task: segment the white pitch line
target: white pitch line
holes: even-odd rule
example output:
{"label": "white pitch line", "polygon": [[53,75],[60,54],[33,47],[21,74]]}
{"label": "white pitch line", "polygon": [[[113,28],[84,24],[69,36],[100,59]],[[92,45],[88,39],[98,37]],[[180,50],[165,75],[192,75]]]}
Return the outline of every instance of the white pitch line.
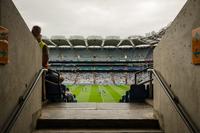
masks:
{"label": "white pitch line", "polygon": [[104,101],[104,99],[102,95],[102,88],[100,91],[99,86],[97,86],[98,88],[99,93],[100,92],[102,100],[103,103]]}
{"label": "white pitch line", "polygon": [[110,92],[109,92],[105,86],[102,86],[106,92],[106,95],[110,97],[112,100],[112,102],[115,102],[115,100],[112,96]]}

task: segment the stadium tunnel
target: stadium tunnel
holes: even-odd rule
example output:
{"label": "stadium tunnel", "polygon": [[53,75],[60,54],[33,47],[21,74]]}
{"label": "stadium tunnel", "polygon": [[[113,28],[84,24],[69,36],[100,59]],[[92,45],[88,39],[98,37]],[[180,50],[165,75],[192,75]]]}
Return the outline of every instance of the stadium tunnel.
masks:
{"label": "stadium tunnel", "polygon": [[[145,69],[151,73],[150,80],[153,76],[153,99],[150,104],[143,103],[143,105],[139,104],[96,104],[98,103],[88,104],[53,104],[46,106],[42,101],[42,74],[45,69],[41,69],[42,58],[42,52],[23,19],[11,0],[0,0],[0,25],[8,29],[8,40],[1,36],[0,55],[0,102],[0,128],[2,133],[28,133],[33,132],[37,133],[54,132],[60,131],[61,132],[163,132],[170,133],[185,132],[198,133],[200,128],[200,112],[199,108],[200,94],[200,70],[199,65],[195,65],[196,60],[192,60],[192,31],[196,33],[197,41],[199,29],[193,30],[200,26],[200,0],[188,0],[185,5],[166,31],[165,35],[161,39],[159,36],[162,31],[155,35],[147,37],[135,36],[131,36],[126,39],[121,39],[116,36],[109,36],[104,39],[98,36],[91,36],[86,39],[81,36],[72,36],[68,38],[64,36],[52,36],[51,38],[43,37],[44,42],[48,44],[51,50],[66,48],[73,50],[76,49],[85,49],[90,48],[111,49],[115,48],[119,51],[125,47],[135,49],[142,49],[148,47],[154,47],[153,56],[153,69]],[[7,30],[1,27],[1,35]],[[58,59],[55,63],[61,63]],[[85,60],[82,63],[79,59],[77,61],[84,64]],[[110,63],[115,60],[111,58]],[[137,62],[144,62],[142,59]],[[118,62],[123,64],[123,60]],[[97,111],[102,113],[98,115]],[[78,120],[75,116],[79,116]]]}

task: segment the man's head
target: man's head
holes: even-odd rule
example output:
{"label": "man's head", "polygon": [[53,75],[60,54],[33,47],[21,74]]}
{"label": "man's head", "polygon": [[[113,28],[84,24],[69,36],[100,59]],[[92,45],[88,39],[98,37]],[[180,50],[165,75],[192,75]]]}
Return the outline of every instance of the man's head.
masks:
{"label": "man's head", "polygon": [[36,25],[34,27],[33,25],[32,32],[33,35],[37,40],[39,43],[41,40],[41,27],[40,27]]}

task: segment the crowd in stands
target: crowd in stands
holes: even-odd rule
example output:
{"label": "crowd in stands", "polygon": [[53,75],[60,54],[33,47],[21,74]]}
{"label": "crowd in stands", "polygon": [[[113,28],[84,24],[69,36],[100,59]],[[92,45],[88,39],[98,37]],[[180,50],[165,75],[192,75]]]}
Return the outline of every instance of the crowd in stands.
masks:
{"label": "crowd in stands", "polygon": [[[127,84],[127,73],[113,73],[113,77],[115,84]],[[132,76],[133,76],[133,75],[132,74]]]}
{"label": "crowd in stands", "polygon": [[[65,72],[67,73],[62,73],[62,74],[64,78],[63,84],[100,84],[104,85],[109,84],[114,84],[118,85],[123,84],[134,84],[135,80],[135,76],[134,72],[123,72],[125,73],[119,72],[84,72],[79,73]],[[142,73],[137,76],[137,78],[138,82],[144,80],[149,80],[146,78],[150,77],[148,75],[148,73]]]}
{"label": "crowd in stands", "polygon": [[126,74],[128,75],[127,78],[127,84],[134,84],[135,82],[135,74],[131,73]]}
{"label": "crowd in stands", "polygon": [[65,84],[74,84],[76,77],[77,74],[75,73],[71,73],[67,72],[69,73],[62,73],[62,77],[63,76],[65,80],[62,82]]}
{"label": "crowd in stands", "polygon": [[96,77],[95,75],[96,79],[96,84],[113,84],[111,73],[106,72],[104,73],[96,73]]}
{"label": "crowd in stands", "polygon": [[93,84],[94,80],[93,74],[91,73],[79,73],[79,76],[78,74],[76,84]]}
{"label": "crowd in stands", "polygon": [[150,78],[149,73],[145,72],[141,73],[140,72],[137,76],[137,82],[139,83],[140,82],[149,80],[149,76]]}

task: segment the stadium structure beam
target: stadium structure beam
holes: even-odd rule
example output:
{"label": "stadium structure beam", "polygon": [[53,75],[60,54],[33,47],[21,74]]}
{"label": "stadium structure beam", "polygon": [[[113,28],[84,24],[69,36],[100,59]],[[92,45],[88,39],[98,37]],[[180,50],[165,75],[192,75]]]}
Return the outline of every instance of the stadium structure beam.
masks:
{"label": "stadium structure beam", "polygon": [[102,42],[101,47],[104,47],[105,41],[105,39],[103,39]]}
{"label": "stadium structure beam", "polygon": [[54,43],[54,41],[53,43],[51,39],[49,39],[49,42],[53,44],[53,45],[57,47],[59,46]]}
{"label": "stadium structure beam", "polygon": [[145,44],[147,43],[143,40],[139,40],[144,44]]}
{"label": "stadium structure beam", "polygon": [[52,47],[56,46],[54,47],[57,47],[57,45],[51,41],[51,39],[45,36],[42,36],[42,40],[48,45],[49,48],[50,44],[49,46],[48,43],[46,41],[50,42],[52,45],[55,45],[53,46]]}
{"label": "stadium structure beam", "polygon": [[129,39],[128,39],[133,46],[134,48],[135,46],[135,44]]}
{"label": "stadium structure beam", "polygon": [[70,45],[71,48],[73,48],[73,46],[69,40],[70,39],[66,39],[66,40]]}
{"label": "stadium structure beam", "polygon": [[86,39],[84,40],[86,48],[88,48],[89,44],[88,46],[88,40]]}
{"label": "stadium structure beam", "polygon": [[119,47],[124,40],[125,39],[121,39],[119,43],[118,42],[117,47]]}

